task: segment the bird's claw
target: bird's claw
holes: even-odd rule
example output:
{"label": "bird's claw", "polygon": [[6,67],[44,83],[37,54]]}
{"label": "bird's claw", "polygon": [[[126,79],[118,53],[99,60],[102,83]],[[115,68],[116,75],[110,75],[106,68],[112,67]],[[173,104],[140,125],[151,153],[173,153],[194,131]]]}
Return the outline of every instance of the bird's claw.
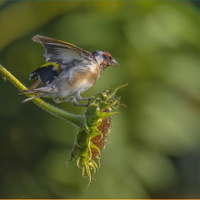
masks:
{"label": "bird's claw", "polygon": [[72,100],[73,105],[76,106],[81,106],[88,107],[90,104],[92,99],[90,97],[88,98],[82,98],[82,100],[88,100],[88,104],[79,104],[75,98]]}
{"label": "bird's claw", "polygon": [[91,97],[90,97],[86,99],[88,100],[87,108],[90,104],[92,99]]}

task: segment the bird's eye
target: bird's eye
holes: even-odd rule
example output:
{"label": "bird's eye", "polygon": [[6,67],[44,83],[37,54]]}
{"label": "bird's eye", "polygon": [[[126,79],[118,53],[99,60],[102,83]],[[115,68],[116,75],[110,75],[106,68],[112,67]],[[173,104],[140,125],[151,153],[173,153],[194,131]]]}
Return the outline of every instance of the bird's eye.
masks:
{"label": "bird's eye", "polygon": [[104,59],[109,59],[109,56],[105,55],[103,55]]}

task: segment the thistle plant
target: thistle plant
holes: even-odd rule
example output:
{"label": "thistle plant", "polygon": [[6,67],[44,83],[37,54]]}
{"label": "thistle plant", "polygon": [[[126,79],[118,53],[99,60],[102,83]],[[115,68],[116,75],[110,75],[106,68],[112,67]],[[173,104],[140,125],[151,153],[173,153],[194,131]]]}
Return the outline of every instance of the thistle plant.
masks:
{"label": "thistle plant", "polygon": [[[112,121],[110,116],[118,112],[114,112],[112,111],[117,110],[120,104],[120,98],[116,96],[117,90],[127,85],[123,85],[116,88],[108,89],[104,91],[99,92],[92,97],[90,105],[86,109],[84,115],[76,115],[65,111],[44,101],[39,98],[31,100],[38,106],[57,117],[61,118],[74,125],[78,128],[78,132],[76,136],[75,141],[71,153],[71,155],[66,164],[75,159],[77,160],[77,165],[82,171],[82,175],[89,178],[89,184],[91,181],[92,175],[90,170],[93,170],[94,175],[98,169],[100,165],[100,153],[106,142],[106,138],[109,134],[113,126]],[[21,91],[28,89],[0,64],[0,72],[4,80],[8,80],[16,87]],[[28,97],[32,97],[34,94],[24,94]]]}

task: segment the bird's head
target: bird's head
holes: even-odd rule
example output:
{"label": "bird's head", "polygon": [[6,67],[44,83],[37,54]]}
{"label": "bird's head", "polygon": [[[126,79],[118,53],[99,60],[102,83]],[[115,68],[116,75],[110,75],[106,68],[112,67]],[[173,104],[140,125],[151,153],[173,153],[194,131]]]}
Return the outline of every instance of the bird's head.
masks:
{"label": "bird's head", "polygon": [[115,67],[119,66],[119,63],[114,59],[112,57],[108,52],[100,51],[94,51],[93,54],[94,57],[97,62],[100,69],[100,70],[104,70],[105,68],[109,66],[113,66]]}

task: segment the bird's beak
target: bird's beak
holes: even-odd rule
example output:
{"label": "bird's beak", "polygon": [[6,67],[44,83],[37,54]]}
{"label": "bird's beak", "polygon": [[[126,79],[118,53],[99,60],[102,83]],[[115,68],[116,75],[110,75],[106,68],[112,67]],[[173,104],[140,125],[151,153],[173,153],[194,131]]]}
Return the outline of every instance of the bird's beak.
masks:
{"label": "bird's beak", "polygon": [[110,66],[118,67],[120,64],[114,59],[113,59],[109,61],[108,64]]}

